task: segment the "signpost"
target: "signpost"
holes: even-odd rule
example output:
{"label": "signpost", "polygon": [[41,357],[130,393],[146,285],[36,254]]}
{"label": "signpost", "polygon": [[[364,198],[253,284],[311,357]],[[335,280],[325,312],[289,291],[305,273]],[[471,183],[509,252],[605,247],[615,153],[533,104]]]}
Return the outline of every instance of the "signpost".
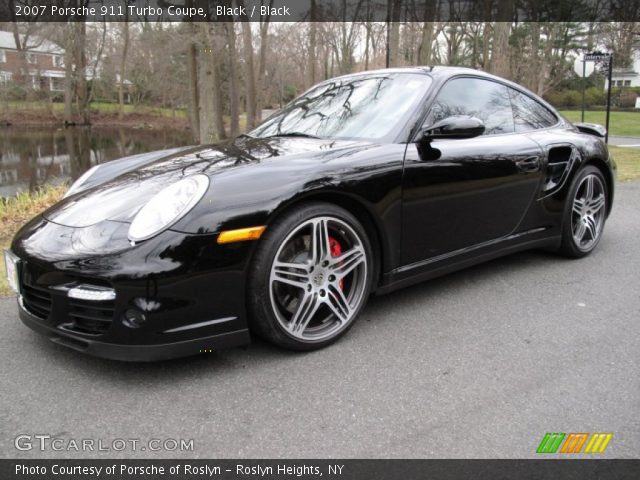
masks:
{"label": "signpost", "polygon": [[613,57],[611,53],[595,52],[585,53],[582,60],[583,64],[583,77],[582,85],[583,89],[582,94],[582,110],[581,121],[584,122],[585,102],[585,86],[586,66],[586,62],[593,62],[600,65],[604,68],[607,68],[607,94],[606,117],[606,126],[605,143],[608,143],[610,117],[611,99],[612,83]]}

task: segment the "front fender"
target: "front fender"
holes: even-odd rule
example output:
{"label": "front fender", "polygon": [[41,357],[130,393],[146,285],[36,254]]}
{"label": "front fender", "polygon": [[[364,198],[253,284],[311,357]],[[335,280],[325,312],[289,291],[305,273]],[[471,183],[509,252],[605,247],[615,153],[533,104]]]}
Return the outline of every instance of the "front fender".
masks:
{"label": "front fender", "polygon": [[211,175],[211,186],[207,194],[189,214],[173,226],[173,230],[191,233],[208,234],[226,230],[267,224],[276,212],[304,197],[333,192],[352,197],[364,205],[369,205],[374,215],[385,219],[388,211],[397,206],[401,198],[401,182],[405,144],[390,144],[373,146],[369,149],[360,149],[355,153],[344,157],[300,159],[293,161],[268,160],[245,167],[228,169]]}

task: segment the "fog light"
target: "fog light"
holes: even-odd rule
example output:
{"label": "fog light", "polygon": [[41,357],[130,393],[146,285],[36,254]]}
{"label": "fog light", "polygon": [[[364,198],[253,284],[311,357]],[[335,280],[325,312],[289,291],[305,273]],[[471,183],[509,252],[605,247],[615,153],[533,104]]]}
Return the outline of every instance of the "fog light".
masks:
{"label": "fog light", "polygon": [[90,301],[113,301],[116,297],[115,291],[112,288],[87,285],[82,285],[70,289],[67,293],[68,297],[71,298]]}
{"label": "fog light", "polygon": [[125,311],[123,323],[128,327],[133,328],[139,328],[146,320],[145,314],[135,309],[129,309]]}

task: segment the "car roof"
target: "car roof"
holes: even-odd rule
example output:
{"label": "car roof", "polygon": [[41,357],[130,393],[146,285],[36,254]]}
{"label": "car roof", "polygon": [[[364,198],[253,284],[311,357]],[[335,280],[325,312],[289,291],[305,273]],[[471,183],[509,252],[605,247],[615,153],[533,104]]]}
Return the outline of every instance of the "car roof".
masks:
{"label": "car roof", "polygon": [[525,93],[544,105],[556,115],[566,121],[562,115],[551,105],[542,98],[522,85],[507,79],[479,70],[467,67],[453,66],[412,66],[410,67],[401,67],[380,69],[358,72],[328,79],[319,84],[323,84],[336,79],[343,79],[354,78],[360,76],[373,76],[381,74],[398,73],[424,74],[430,76],[435,80],[443,81],[451,77],[461,75],[470,75],[500,82],[515,89]]}
{"label": "car roof", "polygon": [[478,76],[498,80],[507,83],[522,87],[504,78],[493,75],[483,71],[466,67],[454,66],[411,66],[409,67],[400,67],[379,69],[357,72],[331,78],[324,81],[329,81],[337,79],[346,79],[361,76],[373,76],[381,74],[398,73],[402,73],[425,74],[433,77],[446,78],[457,75],[465,75],[463,74]]}

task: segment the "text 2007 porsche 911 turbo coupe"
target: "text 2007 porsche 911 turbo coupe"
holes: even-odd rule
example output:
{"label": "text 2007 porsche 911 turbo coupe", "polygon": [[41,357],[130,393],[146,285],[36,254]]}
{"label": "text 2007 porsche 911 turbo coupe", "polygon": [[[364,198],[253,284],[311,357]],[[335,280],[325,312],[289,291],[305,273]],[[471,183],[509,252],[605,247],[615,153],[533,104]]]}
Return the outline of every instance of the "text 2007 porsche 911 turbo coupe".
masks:
{"label": "text 2007 porsche 911 turbo coupe", "polygon": [[382,293],[516,251],[535,248],[553,249],[569,257],[584,257],[598,245],[612,204],[615,168],[598,125],[569,123],[547,103],[517,84],[474,70],[449,67],[416,67],[359,73],[325,81],[307,91],[249,133],[225,143],[149,153],[97,165],[76,181],[63,199],[21,228],[5,255],[10,282],[17,292],[21,321],[57,343],[97,356],[126,360],[157,360],[249,343],[250,332],[288,349],[305,350],[320,348],[334,342],[352,326],[372,292]]}

